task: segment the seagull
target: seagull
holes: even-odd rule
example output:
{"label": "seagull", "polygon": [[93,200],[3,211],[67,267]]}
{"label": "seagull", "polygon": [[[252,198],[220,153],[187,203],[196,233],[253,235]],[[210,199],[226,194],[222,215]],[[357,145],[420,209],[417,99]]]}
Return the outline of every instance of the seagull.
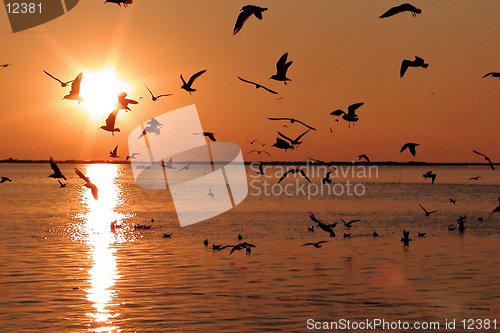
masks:
{"label": "seagull", "polygon": [[59,183],[61,188],[63,188],[67,186],[67,184],[66,183],[62,183],[58,178],[58,183]]}
{"label": "seagull", "polygon": [[302,169],[294,168],[296,169],[291,169],[285,172],[281,177],[278,182],[279,184],[288,174],[293,173],[300,173],[307,181],[311,182],[310,180]]}
{"label": "seagull", "polygon": [[336,172],[334,171],[328,171],[327,173],[326,171],[325,177],[321,179],[322,185],[326,185],[327,182],[329,184],[333,181],[330,178],[331,173]]}
{"label": "seagull", "polygon": [[212,247],[213,251],[219,251],[229,247],[234,247],[231,245],[226,245],[224,246],[220,245],[212,244]]}
{"label": "seagull", "polygon": [[242,240],[243,238],[241,234],[238,234],[237,238],[239,239],[237,240]]}
{"label": "seagull", "polygon": [[277,62],[276,65],[276,74],[273,75],[269,78],[279,81],[283,81],[286,86],[287,82],[292,80],[286,77],[286,73],[289,67],[292,63],[292,61],[286,62],[287,60],[288,53],[284,53]]}
{"label": "seagull", "polygon": [[278,131],[278,133],[281,137],[286,139],[290,141],[290,145],[297,146],[301,144],[302,142],[299,141],[301,138],[303,136],[311,130],[309,128],[308,130],[299,135],[297,138],[293,139],[291,139],[286,136]]}
{"label": "seagull", "polygon": [[391,8],[379,17],[380,18],[386,18],[402,12],[408,11],[411,12],[412,16],[414,17],[422,12],[421,10],[408,3],[405,3],[398,6],[393,7]]}
{"label": "seagull", "polygon": [[319,227],[330,234],[330,237],[334,237],[336,236],[334,231],[333,230],[337,223],[331,224],[325,224],[318,220],[312,212],[310,212],[308,213],[311,220],[317,223],[317,227]]}
{"label": "seagull", "polygon": [[475,181],[480,180],[478,179],[482,177],[479,176],[475,176],[477,177],[472,177],[467,180],[477,180]]}
{"label": "seagull", "polygon": [[411,143],[405,143],[402,147],[400,151],[401,152],[402,152],[408,148],[408,149],[413,156],[417,155],[416,154],[416,146],[418,146],[421,144]]}
{"label": "seagull", "polygon": [[116,117],[119,111],[118,107],[117,109],[116,109],[110,113],[106,120],[106,124],[105,126],[101,126],[100,129],[111,132],[114,137],[114,132],[120,132],[120,130],[119,128],[115,128],[115,123]]}
{"label": "seagull", "polygon": [[434,183],[437,175],[432,173],[432,171],[428,171],[427,173],[423,174],[423,176],[425,179],[430,178],[432,179],[432,183]]}
{"label": "seagull", "polygon": [[140,153],[132,153],[132,155],[126,157],[126,160],[131,159],[135,159],[137,155],[140,155]]}
{"label": "seagull", "polygon": [[285,149],[285,151],[288,149],[295,149],[295,147],[291,145],[287,142],[282,139],[281,139],[277,137],[276,140],[276,142],[271,146],[281,149]]}
{"label": "seagull", "polygon": [[409,241],[413,240],[410,238],[409,237],[410,232],[405,230],[403,230],[403,236],[400,240],[404,243],[405,246],[408,246],[409,245]]}
{"label": "seagull", "polygon": [[208,239],[205,239],[203,243],[204,243],[204,246],[208,246],[209,242],[208,243]]}
{"label": "seagull", "polygon": [[464,224],[465,222],[465,218],[466,218],[465,216],[461,217],[463,216],[459,217],[459,219],[457,219],[458,229],[461,232],[463,232],[466,228]]}
{"label": "seagull", "polygon": [[400,77],[403,77],[408,67],[418,67],[427,68],[429,65],[423,61],[425,60],[417,56],[415,56],[415,60],[410,60],[404,59],[401,64],[400,73]]}
{"label": "seagull", "polygon": [[483,156],[485,160],[489,163],[489,167],[490,166],[492,170],[495,170],[494,166],[492,162],[489,157],[477,151],[473,150],[474,153],[479,155]]}
{"label": "seagull", "polygon": [[169,234],[163,233],[163,237],[166,238],[170,238],[173,233],[167,233]]}
{"label": "seagull", "polygon": [[370,163],[371,162],[369,158],[366,154],[363,154],[358,156],[358,160],[365,159],[367,163]]}
{"label": "seagull", "polygon": [[0,183],[3,183],[7,181],[12,182],[12,180],[10,178],[3,176],[0,178]]}
{"label": "seagull", "polygon": [[242,243],[238,244],[232,247],[232,248],[230,252],[231,255],[234,251],[238,250],[238,251],[245,248],[247,251],[247,253],[250,253],[251,251],[247,250],[252,247],[256,247],[255,245],[245,242]]}
{"label": "seagull", "polygon": [[259,141],[258,139],[253,139],[255,140],[248,140],[246,141],[253,145],[255,142],[256,142],[262,146],[263,148],[266,144],[264,142],[264,144]]}
{"label": "seagull", "polygon": [[270,156],[272,155],[270,154],[266,151],[257,150],[253,150],[249,152],[248,151],[247,155],[254,152],[258,153],[260,155],[261,153],[265,153]]}
{"label": "seagull", "polygon": [[150,89],[149,89],[146,84],[145,86],[151,95],[152,101],[153,101],[155,102],[158,98],[163,97],[170,96],[173,94],[163,94],[156,96],[154,96]]}
{"label": "seagull", "polygon": [[450,203],[456,204],[456,200],[455,200],[451,198],[449,200]]}
{"label": "seagull", "polygon": [[262,88],[269,92],[273,94],[278,94],[278,93],[260,84],[244,79],[238,76],[238,79],[244,82],[255,85],[256,88]]}
{"label": "seagull", "polygon": [[78,169],[75,166],[74,170],[77,175],[86,182],[85,186],[88,188],[90,188],[93,196],[96,201],[98,198],[98,190],[95,184],[91,183],[89,179]]}
{"label": "seagull", "polygon": [[69,94],[64,96],[63,99],[77,100],[79,103],[84,101],[82,97],[79,96],[80,89],[80,85],[83,74],[81,71],[73,81],[71,85],[71,89],[69,93]]}
{"label": "seagull", "polygon": [[193,133],[193,135],[203,135],[209,138],[210,140],[215,142],[216,140],[214,136],[215,133],[209,132],[201,132],[199,133]]}
{"label": "seagull", "polygon": [[317,130],[316,129],[310,126],[299,120],[292,118],[280,117],[282,118],[270,117],[269,120],[286,120],[293,124],[293,123],[297,122],[313,130]]}
{"label": "seagull", "polygon": [[117,150],[118,146],[117,144],[113,150],[109,152],[110,156],[110,157],[114,158],[118,158],[119,156],[117,154]]}
{"label": "seagull", "polygon": [[62,178],[65,180],[67,180],[65,176],[63,175],[53,158],[50,156],[49,162],[52,169],[54,173],[48,176],[48,177],[55,178]]}
{"label": "seagull", "polygon": [[181,73],[180,77],[183,83],[183,85],[179,88],[186,90],[190,94],[196,90],[191,87],[194,81],[200,76],[204,73],[206,72],[206,70],[202,70],[192,75],[187,83],[186,82]]}
{"label": "seagull", "polygon": [[418,232],[418,237],[423,237],[427,234],[425,233]]}
{"label": "seagull", "polygon": [[355,111],[365,103],[355,103],[357,104],[353,104],[348,107],[348,111],[347,113],[342,110],[336,110],[330,113],[332,115],[341,116],[341,114],[344,120],[348,121],[350,128],[350,124],[358,121],[359,120],[358,115],[356,115]]}
{"label": "seagull", "polygon": [[177,171],[188,170],[189,170],[189,165],[190,167],[191,163],[189,163],[182,168]]}
{"label": "seagull", "polygon": [[344,224],[346,228],[350,229],[352,227],[352,223],[359,222],[360,220],[358,219],[352,220],[348,222],[347,222],[342,219],[341,220]]}
{"label": "seagull", "polygon": [[128,104],[138,104],[138,102],[134,100],[126,98],[127,94],[128,93],[122,92],[118,94],[118,102],[115,106],[119,109],[123,109],[127,112],[132,110],[128,107]]}
{"label": "seagull", "polygon": [[5,63],[7,64],[2,64],[1,63],[0,68],[5,68],[9,66],[11,66],[11,64],[9,63]]}
{"label": "seagull", "polygon": [[241,11],[238,16],[233,30],[233,35],[237,34],[242,28],[244,24],[252,14],[257,18],[262,21],[262,12],[266,11],[269,8],[265,8],[253,5],[246,5],[241,8]]}
{"label": "seagull", "polygon": [[128,6],[128,5],[133,3],[133,0],[107,0],[103,3],[115,3],[121,7],[121,3],[123,3],[124,7],[127,8]]}
{"label": "seagull", "polygon": [[260,175],[265,175],[263,168],[263,163],[260,163],[259,166],[259,171],[256,173]]}
{"label": "seagull", "polygon": [[174,169],[172,165],[173,165],[173,161],[171,157],[167,162],[166,164],[162,161],[161,163],[162,167],[170,169]]}
{"label": "seagull", "polygon": [[65,82],[64,82],[57,78],[52,75],[44,70],[43,71],[43,72],[52,78],[60,83],[61,87],[65,87],[70,83],[74,81],[72,80]]}
{"label": "seagull", "polygon": [[316,248],[321,248],[321,245],[319,245],[327,242],[329,241],[318,241],[320,242],[312,243],[306,243],[301,246],[306,246],[311,245],[315,247]]}
{"label": "seagull", "polygon": [[152,118],[145,124],[149,125],[145,127],[145,128],[141,134],[138,138],[138,139],[147,134],[148,133],[153,133],[157,135],[161,134],[161,130],[160,130],[163,125],[154,118]]}
{"label": "seagull", "polygon": [[379,237],[379,235],[375,230],[372,235],[374,236],[372,237]]}
{"label": "seagull", "polygon": [[482,77],[484,78],[489,76],[497,78],[500,78],[500,72],[492,72],[488,73]]}
{"label": "seagull", "polygon": [[492,212],[492,213],[499,212],[500,210],[500,197],[498,197],[499,203],[499,204]]}
{"label": "seagull", "polygon": [[421,204],[418,205],[424,210],[425,214],[425,216],[430,216],[430,214],[437,212],[437,210],[431,211],[430,212],[425,209]]}

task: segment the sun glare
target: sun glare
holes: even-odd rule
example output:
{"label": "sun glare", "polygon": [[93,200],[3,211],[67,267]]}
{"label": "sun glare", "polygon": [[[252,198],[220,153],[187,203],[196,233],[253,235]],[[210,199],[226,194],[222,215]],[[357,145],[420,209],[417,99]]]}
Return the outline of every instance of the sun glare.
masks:
{"label": "sun glare", "polygon": [[84,72],[80,87],[80,96],[85,100],[82,104],[91,118],[95,120],[103,118],[105,119],[113,110],[118,100],[118,93],[125,92],[129,93],[131,89],[131,85],[125,82],[118,77],[114,69],[107,67],[98,72]]}

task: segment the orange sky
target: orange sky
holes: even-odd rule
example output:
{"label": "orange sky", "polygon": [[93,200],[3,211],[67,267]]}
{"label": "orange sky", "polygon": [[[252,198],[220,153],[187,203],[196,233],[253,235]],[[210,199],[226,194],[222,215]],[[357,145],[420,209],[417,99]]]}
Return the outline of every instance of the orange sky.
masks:
{"label": "orange sky", "polygon": [[[12,63],[8,68],[0,68],[1,159],[10,157],[32,159],[106,159],[110,150],[118,143],[121,157],[128,155],[127,138],[130,131],[150,118],[187,105],[196,104],[204,130],[214,132],[217,140],[237,143],[242,149],[246,160],[301,161],[309,157],[330,161],[351,161],[364,152],[374,161],[483,162],[482,158],[472,153],[473,148],[488,155],[499,163],[500,79],[481,77],[486,73],[500,70],[500,21],[500,1],[412,1],[423,12],[415,18],[406,12],[383,20],[377,17],[400,1],[302,1],[280,0],[252,3],[268,8],[261,22],[252,16],[237,35],[231,35],[240,7],[250,3],[238,1],[189,1],[137,0],[127,8],[95,1],[82,1],[67,14],[38,27],[12,34],[5,10],[0,10],[0,63]],[[116,124],[122,131],[114,136],[100,129],[108,113],[97,119],[91,117],[83,104],[61,99],[69,91],[44,74],[42,69],[69,81],[80,72],[96,72],[110,66],[131,89],[127,92],[130,98],[145,97],[127,113],[120,111]],[[317,128],[304,136],[302,145],[296,150],[286,152],[270,147],[279,131],[294,138],[304,131],[304,127],[266,120],[269,116],[297,118]],[[361,120],[353,128],[341,119],[337,124],[329,113],[359,102],[365,103],[357,112]],[[286,51],[293,62],[287,74],[292,81],[287,85],[268,79],[275,71],[275,62]],[[187,77],[203,68],[208,71],[193,84],[197,91],[191,95],[180,89],[179,73]],[[410,68],[402,79],[398,76],[402,59],[413,59],[417,54],[430,64],[428,69]],[[237,76],[261,83],[278,92],[281,98],[238,81]],[[246,142],[255,138],[268,144],[265,148],[272,156],[246,154],[257,147]],[[405,142],[420,143],[416,157],[398,151]],[[143,84],[147,84],[155,93],[170,93],[174,95],[152,102]]]}

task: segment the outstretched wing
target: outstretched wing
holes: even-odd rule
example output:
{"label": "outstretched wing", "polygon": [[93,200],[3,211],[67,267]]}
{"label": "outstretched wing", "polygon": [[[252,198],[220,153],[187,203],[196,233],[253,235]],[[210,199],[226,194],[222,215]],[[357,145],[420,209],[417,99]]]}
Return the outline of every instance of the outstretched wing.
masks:
{"label": "outstretched wing", "polygon": [[233,29],[233,35],[234,35],[239,32],[242,28],[244,24],[252,14],[252,11],[243,9],[239,14],[236,21],[235,25]]}
{"label": "outstretched wing", "polygon": [[411,61],[404,59],[406,60],[403,60],[401,65],[400,72],[400,77],[403,77],[411,62]]}
{"label": "outstretched wing", "polygon": [[392,16],[401,12],[402,10],[401,6],[396,6],[391,8],[381,15],[379,18],[386,18]]}
{"label": "outstretched wing", "polygon": [[150,89],[146,86],[148,85],[145,85],[145,86],[151,95],[153,99],[154,97],[154,96]]}
{"label": "outstretched wing", "polygon": [[308,178],[304,171],[305,170],[300,169],[300,172],[303,177],[311,183],[310,179]]}
{"label": "outstretched wing", "polygon": [[278,182],[279,183],[293,170],[289,170],[285,172],[281,177]]}
{"label": "outstretched wing", "polygon": [[302,138],[306,133],[310,131],[310,129],[309,129],[303,133],[296,138],[295,141],[296,141],[300,140],[301,136]]}
{"label": "outstretched wing", "polygon": [[106,126],[110,128],[114,128],[115,124],[116,117],[118,113],[119,109],[116,109],[110,113],[106,120]]}
{"label": "outstretched wing", "polygon": [[348,107],[348,113],[350,114],[354,114],[356,110],[364,104],[362,101],[361,103],[359,103],[353,104]]}
{"label": "outstretched wing", "polygon": [[90,183],[89,179],[77,168],[75,166],[74,170],[77,175],[87,183]]}
{"label": "outstretched wing", "polygon": [[486,155],[474,150],[473,151],[474,153],[482,156],[485,158],[487,158],[487,156]]}
{"label": "outstretched wing", "polygon": [[252,84],[257,86],[259,84],[256,84],[256,83],[242,78],[238,76],[237,76],[239,80],[240,80],[247,83]]}
{"label": "outstretched wing", "polygon": [[63,82],[59,79],[55,77],[49,73],[44,70],[43,71],[43,72],[60,83],[63,84]]}
{"label": "outstretched wing", "polygon": [[290,141],[291,143],[292,141],[293,140],[289,138],[280,132],[278,130],[278,134],[282,137]]}
{"label": "outstretched wing", "polygon": [[321,223],[315,216],[312,212],[307,213],[309,214],[309,216],[311,219],[312,220],[317,223]]}
{"label": "outstretched wing", "polygon": [[81,71],[73,81],[71,87],[71,89],[70,94],[74,94],[78,95],[80,90],[80,85],[83,74]]}
{"label": "outstretched wing", "polygon": [[207,71],[205,70],[201,70],[203,71],[200,71],[196,73],[191,76],[188,82],[188,85],[191,86],[196,79],[204,73]]}
{"label": "outstretched wing", "polygon": [[63,179],[67,180],[66,178],[62,173],[52,157],[50,155],[50,161],[49,159],[50,165],[51,167],[54,172],[54,174],[59,175],[61,175]]}

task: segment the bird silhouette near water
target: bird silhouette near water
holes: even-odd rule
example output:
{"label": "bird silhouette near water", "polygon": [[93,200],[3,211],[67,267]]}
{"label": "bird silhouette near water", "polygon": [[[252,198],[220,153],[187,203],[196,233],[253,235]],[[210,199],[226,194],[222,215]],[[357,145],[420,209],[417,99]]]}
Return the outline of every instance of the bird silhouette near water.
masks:
{"label": "bird silhouette near water", "polygon": [[369,158],[366,154],[362,154],[358,156],[358,160],[365,159],[365,160],[367,163],[371,163],[370,159]]}
{"label": "bird silhouette near water", "polygon": [[106,124],[105,126],[101,126],[100,129],[102,129],[106,131],[111,132],[114,137],[114,132],[120,132],[120,130],[119,128],[115,128],[115,125],[116,117],[119,111],[119,109],[116,109],[110,113],[106,120]]}
{"label": "bird silhouette near water", "polygon": [[238,79],[242,81],[253,85],[258,89],[258,88],[262,88],[267,91],[273,94],[278,94],[277,92],[270,89],[260,84],[244,79],[238,76]]}
{"label": "bird silhouette near water", "polygon": [[152,92],[147,86],[146,84],[145,86],[147,89],[151,96],[152,101],[156,101],[161,97],[165,97],[173,95],[171,94],[162,94],[155,96]]}
{"label": "bird silhouette near water", "polygon": [[280,149],[284,149],[286,151],[289,149],[295,149],[295,147],[286,141],[282,139],[277,137],[276,140],[276,141],[272,146]]}
{"label": "bird silhouette near water", "polygon": [[350,229],[351,228],[353,223],[361,221],[358,219],[351,220],[347,222],[345,220],[341,219],[341,220],[344,224],[344,226],[348,229]]}
{"label": "bird silhouette near water", "polygon": [[79,169],[75,167],[74,170],[77,175],[86,182],[85,185],[87,188],[91,189],[91,192],[95,200],[98,200],[98,190],[96,185],[90,182],[90,181]]}
{"label": "bird silhouette near water", "polygon": [[190,94],[195,91],[197,90],[193,88],[192,87],[192,86],[195,80],[199,77],[206,72],[206,70],[202,70],[192,75],[188,81],[188,82],[185,81],[182,75],[183,74],[180,74],[180,78],[183,84],[182,85],[180,88],[186,90]]}
{"label": "bird silhouette near water", "polygon": [[405,143],[400,150],[400,153],[408,149],[413,156],[417,155],[416,154],[416,147],[420,145],[421,144],[413,143]]}
{"label": "bird silhouette near water", "polygon": [[269,78],[274,80],[281,81],[286,85],[287,81],[291,81],[292,80],[286,77],[287,71],[288,69],[292,63],[292,61],[287,62],[288,53],[284,53],[277,62],[276,65],[276,74],[273,75]]}
{"label": "bird silhouette near water", "polygon": [[235,25],[233,29],[233,35],[237,34],[242,28],[245,23],[249,18],[249,17],[253,15],[260,20],[262,20],[262,13],[268,9],[269,8],[265,8],[253,5],[247,5],[242,7],[240,12],[237,18]]}
{"label": "bird silhouette near water", "polygon": [[405,3],[398,6],[393,7],[388,10],[380,16],[378,17],[381,18],[386,18],[406,11],[410,12],[413,17],[416,17],[416,15],[422,13],[421,9],[419,9],[408,3]]}
{"label": "bird silhouette near water", "polygon": [[323,240],[324,241],[320,241],[315,243],[309,242],[311,243],[306,243],[300,246],[308,246],[310,245],[314,247],[319,249],[320,247],[321,249],[321,244],[328,242]]}
{"label": "bird silhouette near water", "polygon": [[118,145],[117,144],[113,150],[108,153],[111,155],[108,155],[112,158],[118,158],[119,156],[117,154]]}
{"label": "bird silhouette near water", "polygon": [[78,101],[78,103],[82,102],[85,100],[83,98],[79,96],[80,90],[80,86],[83,75],[81,71],[73,81],[71,85],[71,89],[69,93],[63,97],[63,99],[76,100]]}
{"label": "bird silhouette near water", "polygon": [[490,158],[484,154],[481,153],[475,150],[473,150],[474,153],[484,157],[484,159],[488,162],[491,169],[494,170],[495,170],[494,166]]}
{"label": "bird silhouette near water", "polygon": [[53,156],[50,156],[49,161],[51,167],[54,173],[48,176],[48,177],[55,178],[61,178],[65,180],[67,180],[65,176],[63,175],[55,161],[52,157]]}
{"label": "bird silhouette near water", "polygon": [[409,67],[418,67],[427,68],[429,65],[423,61],[425,60],[417,56],[415,56],[415,60],[410,60],[404,59],[401,64],[400,71],[400,77],[403,77]]}
{"label": "bird silhouette near water", "polygon": [[308,181],[311,182],[310,180],[305,173],[303,169],[295,168],[296,169],[291,169],[283,173],[283,174],[280,178],[278,182],[279,183],[283,180],[288,176],[288,174],[292,173],[294,174],[298,173]]}
{"label": "bird silhouette near water", "polygon": [[424,176],[422,177],[426,178],[424,179],[431,178],[432,182],[433,183],[434,183],[437,176],[437,174],[433,174],[432,171],[429,171],[422,175]]}
{"label": "bird silhouette near water", "polygon": [[309,129],[307,130],[298,136],[294,139],[292,139],[286,136],[278,131],[278,135],[279,135],[283,138],[289,141],[290,143],[290,145],[297,146],[301,144],[303,142],[299,141],[305,134],[306,134],[311,130]]}
{"label": "bird silhouette near water", "polygon": [[331,224],[327,224],[323,223],[318,219],[315,216],[312,212],[309,212],[308,214],[311,220],[317,223],[317,227],[318,227],[324,231],[329,233],[331,238],[337,236],[333,230],[337,224],[338,223]]}
{"label": "bird silhouette near water", "polygon": [[12,182],[12,180],[10,178],[3,176],[0,178],[0,183],[3,183],[9,181],[7,182]]}
{"label": "bird silhouette near water", "polygon": [[348,111],[347,113],[344,111],[339,109],[331,112],[330,114],[333,115],[338,116],[342,116],[342,120],[343,119],[348,122],[349,126],[348,126],[349,128],[352,122],[353,124],[359,120],[359,116],[355,113],[357,109],[363,105],[365,103],[361,102],[361,103],[357,103],[353,104],[348,107]]}
{"label": "bird silhouette near water", "polygon": [[420,203],[419,205],[422,209],[423,211],[424,209],[425,215],[425,216],[429,216],[433,213],[437,212],[437,210],[431,211],[427,211]]}
{"label": "bird silhouette near water", "polygon": [[47,72],[48,71],[43,70],[44,73],[47,74],[47,75],[60,83],[61,87],[65,87],[70,83],[74,81],[75,80],[72,80],[64,82]]}

